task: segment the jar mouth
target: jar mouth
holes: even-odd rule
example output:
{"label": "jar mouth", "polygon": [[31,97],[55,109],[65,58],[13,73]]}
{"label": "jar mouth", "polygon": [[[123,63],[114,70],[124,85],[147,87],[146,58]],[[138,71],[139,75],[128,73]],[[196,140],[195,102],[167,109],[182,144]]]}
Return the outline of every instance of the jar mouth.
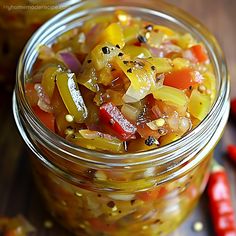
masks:
{"label": "jar mouth", "polygon": [[[99,5],[99,1],[87,1],[76,4],[60,13],[44,24],[31,38],[24,49],[20,58],[17,70],[17,79],[13,104],[14,115],[19,129],[21,133],[29,133],[34,131],[37,139],[41,144],[46,144],[52,150],[56,150],[68,154],[75,161],[82,161],[105,164],[110,163],[121,166],[153,162],[154,160],[163,164],[176,159],[182,154],[190,153],[198,153],[209,141],[218,128],[222,132],[227,119],[223,119],[223,116],[228,116],[229,104],[229,83],[227,67],[222,51],[216,40],[203,25],[181,10],[171,5],[162,2],[158,3],[155,9],[151,9],[141,1],[132,7],[133,0],[130,0],[130,6],[118,5]],[[158,19],[162,19],[184,30],[189,32],[205,44],[215,70],[216,78],[218,81],[218,87],[215,101],[209,113],[197,127],[180,139],[165,146],[151,150],[137,153],[117,154],[109,154],[80,147],[73,144],[45,128],[34,114],[26,99],[24,91],[24,82],[30,72],[33,63],[37,57],[36,47],[41,44],[50,44],[61,34],[68,30],[76,27],[88,17],[94,14],[111,12],[117,9],[122,9],[136,15],[145,15],[146,18]],[[23,117],[18,114],[18,109],[24,110],[26,115]],[[26,123],[30,125],[28,132],[25,127]]]}

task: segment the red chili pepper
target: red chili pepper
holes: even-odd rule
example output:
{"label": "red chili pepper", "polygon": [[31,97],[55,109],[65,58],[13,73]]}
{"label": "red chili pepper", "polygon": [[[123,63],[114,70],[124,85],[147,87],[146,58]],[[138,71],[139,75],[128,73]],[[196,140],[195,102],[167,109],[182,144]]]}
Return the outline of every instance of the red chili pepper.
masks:
{"label": "red chili pepper", "polygon": [[228,145],[227,150],[229,158],[236,163],[236,146],[234,145]]}
{"label": "red chili pepper", "polygon": [[236,117],[236,98],[232,100],[231,101],[231,114],[235,119]]}
{"label": "red chili pepper", "polygon": [[112,128],[117,137],[123,140],[127,140],[136,132],[137,128],[126,119],[117,107],[110,102],[111,103],[106,103],[101,106],[100,109],[100,120],[107,125]]}
{"label": "red chili pepper", "polygon": [[211,214],[215,232],[217,236],[236,236],[236,226],[234,218],[234,211],[230,194],[230,187],[226,172],[225,172],[224,168],[217,164],[215,164],[209,179],[208,188],[208,192],[210,207]]}

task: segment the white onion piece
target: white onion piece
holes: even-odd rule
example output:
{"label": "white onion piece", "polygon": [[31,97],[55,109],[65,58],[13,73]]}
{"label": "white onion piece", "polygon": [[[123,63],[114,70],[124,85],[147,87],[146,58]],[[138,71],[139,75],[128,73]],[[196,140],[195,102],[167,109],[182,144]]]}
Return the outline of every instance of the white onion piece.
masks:
{"label": "white onion piece", "polygon": [[196,58],[192,52],[192,51],[188,49],[189,50],[185,50],[182,54],[183,58],[187,59],[192,62],[195,63],[197,63],[197,59]]}
{"label": "white onion piece", "polygon": [[82,66],[80,62],[73,53],[69,52],[60,52],[59,54],[63,62],[67,65],[70,70],[76,74],[78,74],[80,71]]}
{"label": "white onion piece", "polygon": [[138,90],[134,89],[131,85],[126,92],[126,93],[122,98],[125,103],[134,103],[139,101],[145,97],[147,94],[148,96],[149,91],[146,90],[145,92],[141,90]]}
{"label": "white onion piece", "polygon": [[151,51],[152,55],[159,58],[163,58],[164,57],[164,53],[163,49],[152,47],[150,47],[149,50]]}
{"label": "white onion piece", "polygon": [[178,46],[174,44],[170,43],[166,43],[166,44],[162,46],[164,51],[165,51],[165,55],[166,54],[173,52],[177,52],[175,53],[181,52],[182,49]]}
{"label": "white onion piece", "polygon": [[128,104],[124,104],[121,109],[122,114],[129,120],[134,121],[136,121],[140,111],[135,107],[132,106]]}
{"label": "white onion piece", "polygon": [[179,127],[179,116],[177,112],[173,112],[175,113],[167,119],[167,122],[169,126],[173,131],[177,131]]}
{"label": "white onion piece", "polygon": [[45,92],[44,89],[41,84],[35,84],[34,87],[35,91],[36,90],[39,100],[38,99],[38,104],[37,104],[40,108],[42,110],[46,112],[51,113],[53,111],[53,107],[51,106],[49,97],[48,96]]}
{"label": "white onion piece", "polygon": [[190,130],[191,126],[191,122],[188,118],[184,117],[182,117],[179,121],[179,130],[183,133],[188,132],[186,131]]}

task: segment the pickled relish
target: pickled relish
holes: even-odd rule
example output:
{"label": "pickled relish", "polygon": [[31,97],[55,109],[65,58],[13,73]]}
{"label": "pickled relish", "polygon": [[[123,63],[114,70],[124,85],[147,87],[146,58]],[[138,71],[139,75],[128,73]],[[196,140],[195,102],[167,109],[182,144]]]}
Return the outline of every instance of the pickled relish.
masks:
{"label": "pickled relish", "polygon": [[136,18],[123,11],[117,11],[112,15],[96,17],[86,22],[80,27],[69,31],[60,36],[50,47],[44,45],[39,47],[39,55],[31,75],[25,87],[28,100],[36,115],[48,128],[76,145],[95,150],[115,153],[138,152],[157,148],[172,142],[184,136],[201,122],[209,112],[215,97],[215,76],[205,47],[188,33],[184,34],[177,32],[163,25],[159,25]]}

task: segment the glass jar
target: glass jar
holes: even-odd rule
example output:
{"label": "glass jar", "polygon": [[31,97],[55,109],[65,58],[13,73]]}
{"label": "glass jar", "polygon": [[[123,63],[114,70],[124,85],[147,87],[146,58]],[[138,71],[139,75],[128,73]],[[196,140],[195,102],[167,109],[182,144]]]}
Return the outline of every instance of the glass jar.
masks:
{"label": "glass jar", "polygon": [[40,26],[47,20],[60,11],[73,4],[81,0],[9,0],[1,0],[0,3],[0,68],[0,86],[4,85],[3,86],[11,91],[15,82],[15,69],[21,52],[25,44],[30,37],[36,29]]}
{"label": "glass jar", "polygon": [[[24,140],[33,153],[31,160],[32,167],[36,182],[50,212],[58,221],[76,235],[83,235],[125,236],[133,233],[142,236],[152,236],[165,235],[172,231],[185,219],[195,206],[207,183],[213,150],[221,136],[227,121],[229,112],[229,82],[227,69],[221,49],[213,36],[208,32],[204,26],[185,13],[165,3],[153,1],[139,1],[127,0],[123,2],[111,1],[87,1],[76,5],[61,13],[49,21],[36,32],[26,46],[20,59],[17,74],[17,81],[13,98],[13,111],[18,128]],[[156,22],[183,32],[188,31],[197,39],[205,44],[212,62],[217,82],[216,99],[211,110],[205,119],[192,131],[177,141],[157,149],[133,154],[107,154],[75,146],[46,129],[34,115],[26,99],[24,88],[25,81],[32,68],[38,54],[36,46],[40,44],[50,45],[61,34],[80,25],[85,21],[100,14],[105,15],[116,9],[123,9],[132,15],[141,17],[145,20]]]}

